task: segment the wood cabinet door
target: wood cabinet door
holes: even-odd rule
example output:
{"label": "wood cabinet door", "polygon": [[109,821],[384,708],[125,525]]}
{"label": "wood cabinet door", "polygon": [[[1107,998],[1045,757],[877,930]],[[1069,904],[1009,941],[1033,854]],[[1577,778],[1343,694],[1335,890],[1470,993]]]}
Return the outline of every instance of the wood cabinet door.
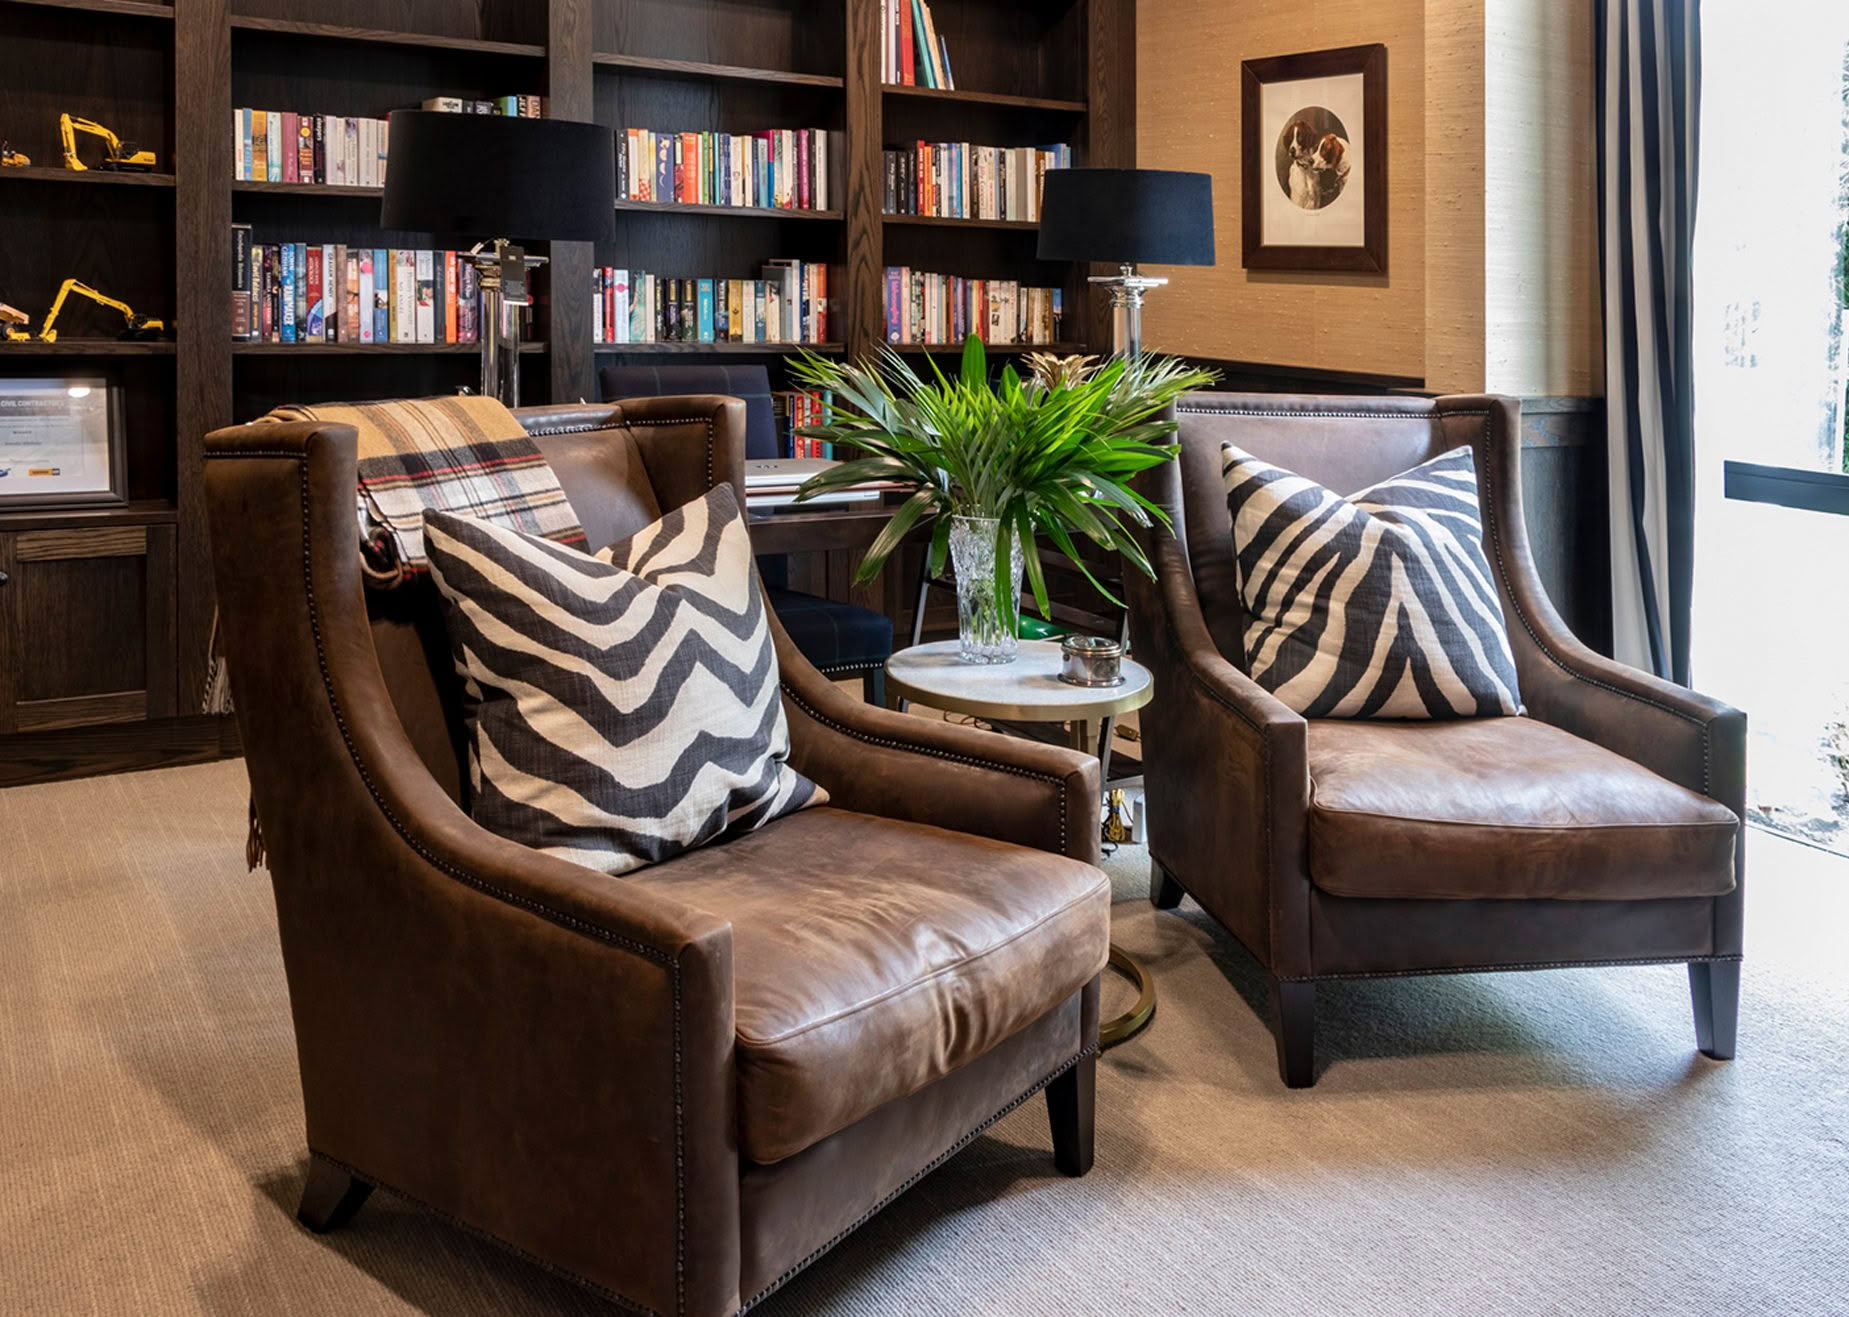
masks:
{"label": "wood cabinet door", "polygon": [[170,524],[29,530],[0,535],[0,735],[171,717],[176,713],[175,636],[175,529]]}

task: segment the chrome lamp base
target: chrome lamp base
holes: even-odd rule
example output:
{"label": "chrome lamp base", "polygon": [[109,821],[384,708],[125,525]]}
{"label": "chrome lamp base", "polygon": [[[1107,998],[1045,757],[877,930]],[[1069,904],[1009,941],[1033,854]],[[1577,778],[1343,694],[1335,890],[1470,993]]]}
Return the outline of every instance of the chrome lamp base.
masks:
{"label": "chrome lamp base", "polygon": [[479,244],[466,255],[475,264],[480,278],[481,322],[478,331],[480,341],[481,395],[498,398],[511,409],[520,406],[520,352],[523,310],[531,304],[527,272],[546,263],[547,258],[527,255],[524,249],[504,239],[497,239],[491,245]]}
{"label": "chrome lamp base", "polygon": [[1123,264],[1117,274],[1104,276],[1091,276],[1088,282],[1109,288],[1113,310],[1114,349],[1117,355],[1130,359],[1139,358],[1142,352],[1141,315],[1146,294],[1151,290],[1168,285],[1168,278],[1141,276],[1134,264]]}

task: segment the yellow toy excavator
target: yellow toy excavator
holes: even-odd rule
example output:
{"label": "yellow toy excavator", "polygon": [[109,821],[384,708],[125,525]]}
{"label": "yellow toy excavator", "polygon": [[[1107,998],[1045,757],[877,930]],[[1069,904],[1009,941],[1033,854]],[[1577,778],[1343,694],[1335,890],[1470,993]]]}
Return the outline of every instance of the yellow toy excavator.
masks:
{"label": "yellow toy excavator", "polygon": [[29,341],[31,336],[27,329],[21,327],[29,326],[30,320],[29,316],[4,302],[0,302],[0,341]]}
{"label": "yellow toy excavator", "polygon": [[11,148],[10,142],[0,140],[0,167],[28,167],[31,163],[30,157],[24,153]]}
{"label": "yellow toy excavator", "polygon": [[162,320],[138,315],[127,304],[103,294],[76,279],[65,279],[52,305],[46,315],[38,335],[41,342],[52,343],[57,341],[55,322],[68,295],[75,292],[101,305],[121,312],[128,323],[118,338],[131,341],[151,341],[160,338],[166,327]]}
{"label": "yellow toy excavator", "polygon": [[76,172],[92,168],[82,162],[77,152],[76,133],[81,132],[102,138],[106,158],[94,168],[107,171],[149,172],[156,168],[156,156],[152,151],[139,148],[135,142],[125,142],[107,128],[93,121],[62,114],[60,118],[60,130],[65,167]]}

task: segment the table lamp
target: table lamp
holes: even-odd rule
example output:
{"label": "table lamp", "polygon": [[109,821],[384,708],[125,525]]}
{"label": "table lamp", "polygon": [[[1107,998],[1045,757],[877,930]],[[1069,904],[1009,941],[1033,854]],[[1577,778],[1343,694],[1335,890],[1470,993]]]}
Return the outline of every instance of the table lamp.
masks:
{"label": "table lamp", "polygon": [[1141,354],[1141,311],[1147,291],[1167,284],[1168,279],[1139,275],[1138,264],[1213,265],[1215,260],[1212,176],[1202,173],[1137,169],[1075,168],[1048,171],[1045,176],[1037,254],[1041,260],[1115,264],[1118,274],[1090,277],[1090,282],[1109,287],[1113,304],[1114,346],[1120,356],[1135,357]]}
{"label": "table lamp", "polygon": [[543,263],[516,243],[533,240],[596,241],[613,237],[615,224],[614,139],[609,129],[581,122],[426,111],[397,111],[390,116],[388,168],[382,208],[382,226],[475,243],[467,254],[481,276],[481,394],[519,406],[520,310],[529,305],[527,270]]}

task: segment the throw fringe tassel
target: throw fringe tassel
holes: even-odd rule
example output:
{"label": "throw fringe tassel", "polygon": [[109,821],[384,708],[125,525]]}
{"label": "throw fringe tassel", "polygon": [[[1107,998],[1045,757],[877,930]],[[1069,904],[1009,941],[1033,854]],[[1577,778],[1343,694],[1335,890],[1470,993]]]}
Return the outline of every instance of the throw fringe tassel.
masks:
{"label": "throw fringe tassel", "polygon": [[208,669],[201,701],[201,712],[208,715],[220,715],[234,712],[229,680],[228,658],[221,652],[220,635],[220,613],[215,609],[208,641]]}
{"label": "throw fringe tassel", "polygon": [[249,800],[248,813],[249,823],[245,856],[247,863],[247,872],[254,871],[260,867],[267,867],[265,845],[253,795]]}

